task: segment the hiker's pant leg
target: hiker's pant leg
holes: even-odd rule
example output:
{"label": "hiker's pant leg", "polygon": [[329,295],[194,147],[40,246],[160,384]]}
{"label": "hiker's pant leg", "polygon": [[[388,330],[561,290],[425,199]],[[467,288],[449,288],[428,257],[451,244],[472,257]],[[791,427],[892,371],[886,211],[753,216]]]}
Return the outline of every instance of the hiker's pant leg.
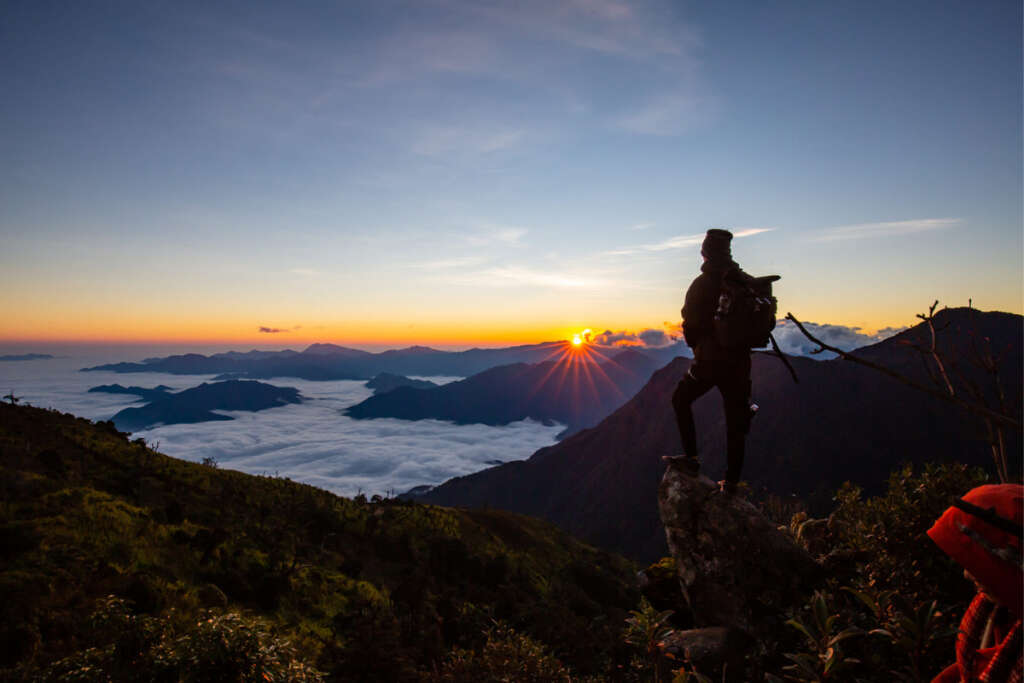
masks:
{"label": "hiker's pant leg", "polygon": [[709,390],[714,385],[709,378],[703,378],[703,374],[697,364],[692,364],[685,377],[678,384],[672,398],[672,402],[681,439],[683,451],[688,457],[697,457],[697,448],[695,426],[691,406],[694,401]]}
{"label": "hiker's pant leg", "polygon": [[717,384],[722,395],[726,420],[727,452],[727,467],[725,479],[730,482],[739,482],[745,455],[745,441],[750,425],[750,400],[751,392],[749,357],[745,363],[739,363],[730,367],[728,372]]}

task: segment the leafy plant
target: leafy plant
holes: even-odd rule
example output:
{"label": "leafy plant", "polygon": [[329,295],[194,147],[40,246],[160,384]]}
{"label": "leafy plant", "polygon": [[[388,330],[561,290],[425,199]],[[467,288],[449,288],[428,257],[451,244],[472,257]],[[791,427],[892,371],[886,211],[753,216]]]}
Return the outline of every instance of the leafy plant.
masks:
{"label": "leafy plant", "polygon": [[948,623],[935,600],[919,604],[915,607],[905,607],[895,591],[860,591],[845,587],[846,591],[858,599],[878,625],[870,631],[870,635],[879,636],[887,641],[902,658],[902,664],[890,667],[889,672],[894,680],[919,682],[932,679],[926,670],[935,659],[939,651],[948,647],[948,639],[957,632],[957,628]]}
{"label": "leafy plant", "polygon": [[865,635],[862,630],[854,626],[848,627],[840,631],[835,630],[841,614],[831,612],[824,592],[817,591],[811,599],[808,619],[794,618],[785,622],[805,636],[808,647],[808,651],[797,653],[786,653],[785,657],[793,663],[784,668],[789,674],[788,679],[796,681],[821,681],[844,680],[845,673],[860,661],[845,655],[840,645],[843,641]]}
{"label": "leafy plant", "polygon": [[640,609],[630,611],[630,617],[625,620],[627,625],[624,635],[625,641],[640,650],[645,661],[641,660],[638,668],[651,668],[654,672],[654,681],[660,681],[658,662],[662,652],[663,641],[674,631],[667,625],[674,612],[672,610],[658,611],[645,598],[641,598]]}

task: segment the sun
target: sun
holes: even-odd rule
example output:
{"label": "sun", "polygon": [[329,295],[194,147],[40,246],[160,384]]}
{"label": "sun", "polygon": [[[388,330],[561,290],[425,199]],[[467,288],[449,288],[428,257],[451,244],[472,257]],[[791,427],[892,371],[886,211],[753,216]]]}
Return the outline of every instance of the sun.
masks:
{"label": "sun", "polygon": [[579,347],[586,343],[590,343],[592,332],[589,328],[577,333],[573,334],[571,341],[572,345],[576,347]]}

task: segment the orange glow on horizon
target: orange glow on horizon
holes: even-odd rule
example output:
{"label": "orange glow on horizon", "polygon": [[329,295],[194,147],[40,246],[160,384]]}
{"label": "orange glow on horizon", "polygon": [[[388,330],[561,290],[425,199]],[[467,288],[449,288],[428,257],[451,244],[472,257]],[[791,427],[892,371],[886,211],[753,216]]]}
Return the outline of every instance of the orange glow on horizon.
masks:
{"label": "orange glow on horizon", "polygon": [[308,326],[294,329],[282,328],[275,332],[260,332],[250,324],[245,327],[197,324],[189,327],[165,325],[114,326],[84,325],[76,329],[55,325],[33,330],[0,329],[0,345],[56,344],[111,345],[172,345],[262,347],[266,346],[303,348],[314,343],[328,343],[353,347],[397,348],[418,345],[453,348],[496,347],[533,344],[568,339],[580,334],[559,326],[511,327],[456,325],[417,326],[368,323],[364,324]]}

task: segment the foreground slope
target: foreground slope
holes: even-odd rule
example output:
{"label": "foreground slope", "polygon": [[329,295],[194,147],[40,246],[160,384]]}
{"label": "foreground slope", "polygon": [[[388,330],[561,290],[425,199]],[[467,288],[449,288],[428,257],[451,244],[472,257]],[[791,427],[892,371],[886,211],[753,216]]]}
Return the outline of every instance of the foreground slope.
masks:
{"label": "foreground slope", "polygon": [[[830,507],[831,492],[845,481],[852,481],[878,492],[888,473],[900,462],[955,461],[988,466],[992,460],[979,422],[946,403],[929,397],[875,371],[840,359],[825,361],[791,358],[801,383],[795,385],[780,360],[758,352],[753,359],[753,400],[762,406],[749,435],[743,477],[756,489],[784,495],[808,496],[822,508]],[[423,500],[444,505],[489,506],[545,517],[591,543],[649,561],[665,554],[665,539],[657,513],[655,493],[664,468],[659,456],[680,452],[681,446],[670,402],[671,394],[689,367],[690,360],[679,357],[657,372],[635,397],[601,423],[558,444],[539,450],[526,461],[515,462],[449,481],[424,495]],[[1002,370],[1007,394],[1020,411],[1022,316],[955,309],[939,314],[940,342],[956,352],[960,367],[973,379],[983,381],[967,362],[969,339],[989,339],[993,347],[1005,353]],[[717,479],[724,474],[724,419],[718,392],[713,390],[694,405],[705,472]],[[860,352],[874,361],[899,368],[927,382],[921,360],[905,343],[925,338],[928,331],[919,326]],[[1009,453],[1020,454],[1020,434],[1011,437]]]}
{"label": "foreground slope", "polygon": [[409,680],[434,665],[453,644],[472,645],[497,618],[540,639],[577,672],[598,670],[616,656],[624,611],[636,605],[632,565],[620,558],[581,544],[545,522],[499,511],[461,511],[390,500],[350,500],[281,478],[257,477],[166,457],[124,437],[111,426],[40,409],[2,404],[0,408],[0,537],[4,550],[0,570],[0,678],[39,670],[49,662],[80,649],[90,636],[89,613],[108,594],[128,599],[138,613],[193,618],[205,607],[262,615],[291,639],[307,662],[342,680]]}

